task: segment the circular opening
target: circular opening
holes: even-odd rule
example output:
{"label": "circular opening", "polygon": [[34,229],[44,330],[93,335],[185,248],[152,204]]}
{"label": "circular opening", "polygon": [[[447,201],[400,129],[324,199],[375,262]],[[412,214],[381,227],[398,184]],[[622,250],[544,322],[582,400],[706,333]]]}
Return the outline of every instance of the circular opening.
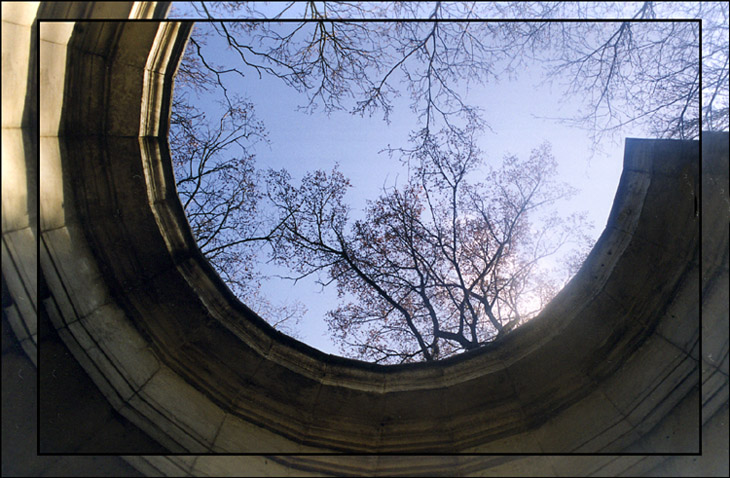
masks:
{"label": "circular opening", "polygon": [[[176,80],[170,140],[178,190],[199,248],[238,297],[274,327],[326,352],[387,364],[443,358],[493,342],[537,315],[579,267],[598,236],[597,225],[606,219],[621,169],[621,145],[614,144],[603,158],[585,159],[597,154],[590,137],[544,119],[561,106],[547,86],[534,86],[541,77],[536,65],[524,71],[520,81],[504,81],[492,70],[469,78],[468,72],[484,70],[487,59],[506,76],[513,66],[503,57],[475,59],[440,59],[438,47],[413,47],[413,60],[407,54],[415,36],[430,37],[429,24],[409,23],[323,24],[213,22],[196,25]],[[447,52],[457,49],[456,39],[466,31],[505,49],[500,32],[509,25],[452,23],[437,32]],[[308,57],[314,37],[326,45],[320,54]],[[341,45],[330,37],[345,39],[351,53],[343,54]],[[392,97],[372,93],[375,84]],[[364,62],[378,54],[382,64]],[[560,141],[564,145],[552,146],[544,138]]]}

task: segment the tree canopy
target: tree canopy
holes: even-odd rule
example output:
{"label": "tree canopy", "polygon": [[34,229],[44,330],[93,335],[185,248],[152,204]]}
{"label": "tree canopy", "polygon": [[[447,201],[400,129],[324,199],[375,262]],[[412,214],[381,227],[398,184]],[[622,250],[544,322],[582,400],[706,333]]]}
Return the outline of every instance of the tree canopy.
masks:
{"label": "tree canopy", "polygon": [[299,187],[293,186],[286,171],[269,172],[269,197],[284,221],[271,254],[275,260],[295,270],[302,277],[324,271],[329,283],[335,282],[341,296],[351,300],[330,312],[327,319],[331,331],[360,357],[377,362],[409,361],[415,358],[431,360],[483,345],[532,316],[556,293],[557,281],[535,271],[539,260],[556,252],[566,241],[586,242],[582,217],[561,218],[557,214],[530,225],[535,212],[572,193],[571,186],[556,182],[556,164],[547,143],[534,150],[528,159],[506,156],[501,166],[493,169],[479,182],[471,182],[483,159],[474,142],[446,130],[430,138],[427,147],[417,150],[418,164],[406,185],[385,189],[379,197],[369,203],[364,219],[352,221],[344,197],[350,182],[335,169],[330,174],[318,170],[305,176]]}
{"label": "tree canopy", "polygon": [[[260,294],[257,264],[265,250],[269,260],[292,270],[294,279],[317,275],[323,284],[335,284],[342,301],[326,318],[331,331],[349,356],[385,363],[442,358],[496,339],[532,316],[558,291],[559,281],[539,271],[538,262],[571,241],[576,248],[570,266],[574,271],[587,252],[586,225],[580,216],[562,217],[548,214],[548,206],[571,194],[570,186],[557,182],[555,162],[548,142],[536,147],[528,158],[505,156],[501,164],[487,163],[476,138],[489,129],[489,104],[470,105],[467,90],[518,75],[528,62],[543,64],[545,81],[559,84],[568,98],[580,98],[584,106],[576,116],[556,119],[588,129],[595,143],[638,125],[660,138],[697,138],[701,128],[719,130],[728,128],[728,7],[718,2],[583,3],[579,2],[294,2],[266,5],[261,2],[192,2],[193,10],[206,19],[246,17],[263,21],[213,21],[193,33],[178,72],[171,122],[170,140],[179,193],[200,248],[243,301],[281,328],[302,315],[303,304],[274,305]],[[350,182],[338,169],[311,171],[296,185],[287,171],[264,170],[255,165],[255,147],[268,141],[265,126],[255,118],[255,104],[235,93],[235,78],[251,74],[279,81],[305,95],[304,110],[345,111],[357,115],[381,114],[388,123],[398,96],[405,97],[416,117],[408,144],[387,148],[394,159],[410,166],[405,185],[386,187],[368,205],[361,218],[354,218],[345,196]],[[197,94],[218,93],[222,116],[211,121],[194,103]],[[236,54],[237,63],[220,65],[206,47],[215,38]],[[578,20],[607,17],[613,21],[543,21],[566,17]],[[667,16],[682,17],[681,21],[654,21]],[[358,21],[393,18],[404,21]]]}
{"label": "tree canopy", "polygon": [[[559,82],[567,95],[584,98],[583,114],[567,119],[592,130],[598,139],[633,122],[646,126],[656,137],[695,138],[700,133],[700,92],[706,130],[728,129],[728,7],[724,2],[291,2],[272,5],[265,2],[190,2],[202,18],[237,18],[302,21],[286,22],[212,22],[213,29],[241,59],[241,68],[212,68],[221,82],[226,75],[243,74],[244,68],[275,77],[307,94],[309,108],[343,109],[356,113],[382,112],[387,118],[394,97],[407,91],[423,127],[430,128],[434,122],[474,113],[474,106],[465,104],[456,86],[461,81],[477,84],[518,74],[527,62],[538,61],[546,66],[546,79]],[[362,22],[357,19],[393,19],[423,19],[419,22]]]}

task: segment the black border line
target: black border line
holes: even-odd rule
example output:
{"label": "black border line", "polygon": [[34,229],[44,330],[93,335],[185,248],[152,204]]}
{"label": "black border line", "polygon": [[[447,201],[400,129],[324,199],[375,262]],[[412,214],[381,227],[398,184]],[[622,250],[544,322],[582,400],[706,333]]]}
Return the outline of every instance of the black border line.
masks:
{"label": "black border line", "polygon": [[698,372],[698,434],[699,448],[698,455],[701,456],[703,447],[702,433],[703,423],[702,417],[703,399],[703,386],[702,374],[703,352],[702,347],[703,341],[702,298],[702,270],[703,264],[702,257],[702,245],[703,241],[702,232],[702,188],[703,176],[702,172],[703,156],[703,138],[702,133],[704,125],[703,108],[703,95],[704,93],[703,84],[703,21],[701,17],[699,20],[699,44],[698,53],[699,71],[698,75],[699,89],[699,123],[698,128],[699,132],[698,145],[699,150],[698,183],[699,204],[698,215],[698,247],[699,251],[698,256],[698,268],[699,272],[698,277],[698,300],[697,304],[698,310],[699,344],[697,364]]}
{"label": "black border line", "polygon": [[551,19],[511,19],[488,18],[456,19],[451,18],[434,20],[430,19],[388,18],[355,18],[301,19],[291,18],[273,19],[263,18],[259,19],[241,18],[207,18],[199,19],[187,17],[168,17],[160,19],[140,18],[121,18],[117,19],[111,18],[66,19],[54,18],[35,19],[44,23],[68,23],[75,22],[94,23],[117,22],[143,23],[178,22],[201,23],[228,22],[251,23],[324,23],[346,22],[367,23],[431,23],[435,21],[442,23],[584,23],[621,23],[625,22],[638,23],[659,23],[700,22],[702,19],[687,17],[664,19],[638,19],[616,18],[586,19],[571,18]]}
{"label": "black border line", "polygon": [[[31,26],[31,30],[35,26],[36,56],[36,64],[35,68],[36,76],[35,80],[36,84],[36,116],[35,120],[36,131],[33,139],[36,141],[36,167],[37,175],[36,202],[37,206],[36,217],[37,224],[36,265],[37,269],[36,276],[37,283],[42,275],[42,269],[40,261],[41,253],[41,239],[42,235],[41,226],[41,178],[40,165],[41,138],[40,134],[41,118],[41,99],[40,88],[41,90],[40,59],[40,36],[41,22],[37,17],[38,12],[36,10],[36,18]],[[37,323],[36,362],[36,455],[41,456],[40,446],[41,426],[40,414],[41,384],[41,335],[42,321],[39,320],[41,307],[40,302],[37,307],[36,318]],[[35,290],[39,291],[38,283]],[[38,10],[42,7],[39,3]]]}
{"label": "black border line", "polygon": [[[702,400],[699,399],[699,429],[700,449],[699,453],[586,453],[582,452],[542,453],[438,453],[416,452],[392,452],[370,453],[365,452],[269,453],[81,453],[70,453],[40,454],[40,420],[37,420],[37,439],[36,447],[39,456],[215,456],[343,456],[420,456],[439,457],[462,456],[466,457],[485,456],[605,456],[702,456]],[[40,257],[40,113],[40,23],[85,22],[152,22],[159,23],[168,21],[200,23],[208,23],[226,21],[234,21],[250,23],[269,22],[324,22],[355,21],[364,23],[379,22],[431,22],[435,20],[423,19],[347,19],[343,18],[331,19],[246,19],[224,18],[201,19],[187,18],[133,19],[72,19],[40,19],[36,17],[36,50],[38,66],[36,70],[36,81],[37,109],[36,127],[37,149],[36,153],[37,165],[37,223],[38,231],[37,258]],[[700,271],[702,266],[701,224],[702,190],[702,102],[702,19],[692,18],[662,19],[628,19],[624,18],[596,19],[495,19],[438,19],[444,22],[489,22],[512,23],[532,22],[565,23],[573,22],[588,23],[613,23],[617,22],[652,23],[700,22],[699,52],[699,78],[700,90],[699,94],[700,106],[699,142],[700,154],[700,184],[699,188],[700,214],[699,226],[700,240]],[[702,354],[702,341],[701,272],[700,274],[699,310],[700,324],[699,356],[698,365],[700,372],[699,394],[702,394],[701,372]],[[37,374],[36,379],[37,411],[40,407],[40,338],[37,343]],[[37,261],[38,278],[42,272],[39,259]]]}

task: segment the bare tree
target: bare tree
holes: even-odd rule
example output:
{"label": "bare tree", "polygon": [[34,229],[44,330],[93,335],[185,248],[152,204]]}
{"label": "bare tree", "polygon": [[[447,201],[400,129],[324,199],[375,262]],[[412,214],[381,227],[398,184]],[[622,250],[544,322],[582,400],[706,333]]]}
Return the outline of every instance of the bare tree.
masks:
{"label": "bare tree", "polygon": [[[645,128],[658,137],[696,138],[701,127],[712,130],[728,128],[728,6],[722,2],[355,2],[288,2],[261,8],[260,2],[221,2],[211,5],[194,3],[200,15],[211,18],[218,16],[270,19],[306,19],[297,23],[257,23],[213,22],[213,28],[242,59],[241,67],[253,68],[258,74],[270,74],[308,94],[307,108],[343,109],[362,114],[382,111],[387,119],[394,97],[406,90],[411,97],[411,106],[418,114],[421,128],[434,131],[459,119],[468,123],[482,119],[477,108],[464,102],[459,82],[480,84],[518,74],[528,61],[537,60],[547,65],[546,79],[561,82],[567,97],[582,99],[585,108],[575,117],[562,118],[592,130],[597,142],[605,135],[621,132],[629,125]],[[353,20],[362,18],[419,18],[431,21],[412,22],[362,23]],[[452,19],[474,20],[482,18],[534,20],[525,22],[443,22]],[[562,18],[581,19],[577,22],[533,21]],[[700,126],[700,95],[702,90],[704,125]],[[698,19],[703,19],[703,40],[701,44]],[[585,22],[591,19],[614,19],[609,22]],[[704,69],[700,86],[700,63]]]}
{"label": "bare tree", "polygon": [[[602,137],[638,127],[660,137],[695,138],[702,128],[717,130],[728,128],[728,8],[724,2],[375,2],[290,2],[262,6],[260,2],[192,2],[199,15],[209,19],[238,17],[255,18],[262,22],[211,22],[209,30],[195,29],[179,75],[192,91],[221,91],[223,116],[214,127],[201,128],[203,117],[185,98],[175,102],[172,142],[178,141],[179,189],[201,248],[240,294],[260,298],[254,251],[264,243],[272,246],[274,259],[295,269],[300,277],[324,271],[350,302],[330,314],[330,325],[344,343],[359,346],[359,356],[382,361],[432,359],[481,345],[529,317],[541,302],[554,295],[557,285],[534,273],[537,261],[566,240],[566,235],[551,236],[549,232],[577,233],[579,221],[547,220],[544,236],[525,234],[536,197],[520,195],[538,183],[541,191],[558,192],[542,180],[550,176],[550,155],[544,148],[531,160],[510,159],[488,182],[476,183],[466,177],[479,161],[473,134],[489,127],[484,114],[490,104],[472,105],[466,100],[469,87],[516,76],[533,60],[547,66],[545,80],[562,84],[566,97],[584,101],[580,115],[563,119],[591,130],[597,144]],[[407,186],[386,191],[367,210],[367,221],[348,222],[348,209],[343,200],[348,180],[338,173],[311,172],[297,189],[285,172],[267,173],[272,186],[266,199],[258,188],[261,173],[254,168],[252,145],[264,138],[263,126],[253,119],[253,105],[231,93],[234,78],[251,74],[272,77],[305,94],[304,110],[344,111],[367,116],[380,111],[388,122],[397,97],[406,94],[416,117],[410,147],[389,148],[415,166]],[[221,40],[236,55],[237,63],[215,65],[205,45],[214,39]],[[280,217],[261,223],[263,199],[272,201]],[[606,22],[556,22],[534,21],[565,17],[576,19],[604,18]],[[361,22],[357,19],[422,18],[421,22]],[[479,18],[534,20],[521,22],[473,22]],[[228,149],[240,147],[238,158],[228,162]],[[297,315],[281,310],[280,317]],[[676,21],[654,22],[672,16]]]}
{"label": "bare tree", "polygon": [[256,312],[270,320],[273,326],[291,335],[298,334],[296,327],[305,309],[301,303],[274,304],[260,293],[260,284],[264,277],[256,266],[263,245],[272,239],[278,225],[267,219],[261,208],[260,172],[256,169],[254,149],[257,143],[266,142],[266,132],[263,124],[256,119],[252,103],[227,92],[217,106],[222,112],[216,121],[207,120],[206,113],[193,105],[190,96],[206,92],[216,84],[215,78],[196,55],[187,54],[182,61],[178,75],[171,113],[169,138],[177,189],[193,234],[201,251],[211,263],[234,293]]}
{"label": "bare tree", "polygon": [[[685,139],[698,137],[700,129],[700,26],[698,21],[648,23],[644,22],[624,21],[614,22],[524,24],[505,32],[512,45],[523,44],[525,52],[532,56],[539,56],[548,66],[547,81],[565,84],[566,98],[582,98],[582,109],[578,115],[563,120],[585,128],[592,133],[596,145],[604,136],[637,128],[657,137]],[[548,57],[540,52],[548,49],[556,52]]]}
{"label": "bare tree", "polygon": [[[259,196],[256,184],[256,174],[253,163],[253,155],[243,143],[262,133],[261,127],[248,119],[244,103],[237,109],[230,108],[214,125],[207,121],[203,113],[189,104],[181,103],[178,98],[171,117],[171,152],[176,173],[178,192],[195,237],[202,252],[221,270],[226,280],[241,292],[246,291],[254,276],[253,270],[247,274],[233,273],[240,268],[247,271],[253,250],[240,248],[233,252],[232,247],[234,243],[254,242],[261,225],[254,220]],[[237,146],[238,152],[231,152],[232,146]]]}
{"label": "bare tree", "polygon": [[548,144],[541,145],[525,161],[508,155],[500,169],[487,172],[480,183],[469,180],[481,174],[482,159],[471,130],[468,140],[448,129],[431,136],[426,148],[418,148],[411,160],[419,162],[406,186],[387,189],[367,208],[365,219],[350,223],[345,194],[350,182],[338,171],[309,173],[296,188],[286,171],[269,172],[269,197],[285,219],[272,254],[274,260],[295,270],[297,279],[319,273],[322,284],[336,283],[341,296],[351,300],[328,314],[329,328],[345,346],[342,352],[376,362],[431,360],[476,348],[533,316],[557,289],[556,281],[535,272],[540,259],[555,253],[567,241],[582,238],[585,225],[579,216],[563,219],[553,216],[532,223],[536,212],[573,192],[568,185],[555,183],[556,165]]}

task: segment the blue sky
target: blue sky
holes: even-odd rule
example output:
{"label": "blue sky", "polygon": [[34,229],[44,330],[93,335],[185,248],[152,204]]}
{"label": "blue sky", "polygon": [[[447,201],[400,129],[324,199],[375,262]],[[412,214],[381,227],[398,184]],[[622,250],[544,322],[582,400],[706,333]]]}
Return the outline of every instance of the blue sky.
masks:
{"label": "blue sky", "polygon": [[[343,112],[309,114],[297,111],[297,106],[306,103],[306,98],[276,79],[251,74],[230,84],[255,104],[257,117],[266,125],[271,146],[261,145],[256,146],[256,163],[259,168],[285,168],[297,179],[305,172],[316,169],[330,170],[336,163],[354,185],[347,198],[355,211],[363,208],[367,199],[374,199],[385,184],[392,185],[395,179],[406,174],[397,160],[379,151],[388,146],[406,146],[409,132],[416,128],[416,116],[409,110],[407,101],[396,101],[390,124],[386,124],[378,114],[364,118]],[[623,137],[600,144],[602,151],[593,151],[588,132],[539,117],[571,116],[578,106],[562,97],[558,89],[538,85],[542,73],[536,68],[522,71],[519,80],[488,84],[470,91],[466,102],[482,106],[485,110],[484,117],[494,131],[485,131],[480,143],[488,161],[499,161],[507,152],[524,157],[546,139],[552,143],[561,178],[581,191],[569,201],[559,205],[558,211],[562,214],[585,210],[595,227],[591,233],[595,240],[600,235],[606,222],[621,172],[623,156]],[[299,300],[306,304],[308,311],[299,328],[299,339],[325,352],[339,354],[338,348],[330,339],[324,319],[326,312],[337,305],[335,290],[324,290],[311,279],[302,280],[295,285],[289,281],[273,278],[262,284],[262,293],[275,303]],[[222,47],[209,49],[218,63],[225,64],[228,60]],[[645,136],[641,130],[625,133],[633,137]],[[276,269],[264,267],[266,273],[274,273]],[[206,28],[206,24],[197,24],[195,28]],[[205,110],[214,106],[200,104]]]}
{"label": "blue sky", "polygon": [[[295,178],[308,170],[319,169],[330,170],[337,162],[344,175],[351,179],[353,186],[347,197],[354,210],[364,208],[366,199],[374,199],[384,184],[391,185],[398,175],[406,175],[397,160],[379,152],[388,145],[405,145],[414,119],[406,105],[400,104],[389,126],[378,117],[364,118],[339,112],[328,117],[323,114],[310,115],[295,111],[294,105],[303,98],[268,80],[250,79],[255,87],[248,89],[249,96],[257,106],[257,113],[269,129],[270,148],[263,146],[257,149],[257,163],[260,167],[287,168]],[[490,105],[489,119],[494,132],[486,132],[480,141],[488,159],[498,161],[507,153],[525,157],[544,140],[550,140],[559,165],[560,179],[581,190],[577,195],[559,205],[558,211],[562,214],[585,210],[595,227],[590,233],[597,240],[608,217],[622,169],[623,141],[602,145],[605,152],[593,153],[590,139],[585,131],[560,125],[554,121],[537,119],[533,115],[555,116],[558,111],[557,97],[535,87],[529,79],[491,86],[475,92],[473,102],[483,101]],[[323,290],[311,280],[301,281],[295,285],[281,280],[273,279],[263,284],[263,292],[273,299],[298,297],[308,305],[308,315],[301,329],[301,340],[326,352],[337,353],[337,348],[331,343],[323,316],[338,301],[334,290]]]}

